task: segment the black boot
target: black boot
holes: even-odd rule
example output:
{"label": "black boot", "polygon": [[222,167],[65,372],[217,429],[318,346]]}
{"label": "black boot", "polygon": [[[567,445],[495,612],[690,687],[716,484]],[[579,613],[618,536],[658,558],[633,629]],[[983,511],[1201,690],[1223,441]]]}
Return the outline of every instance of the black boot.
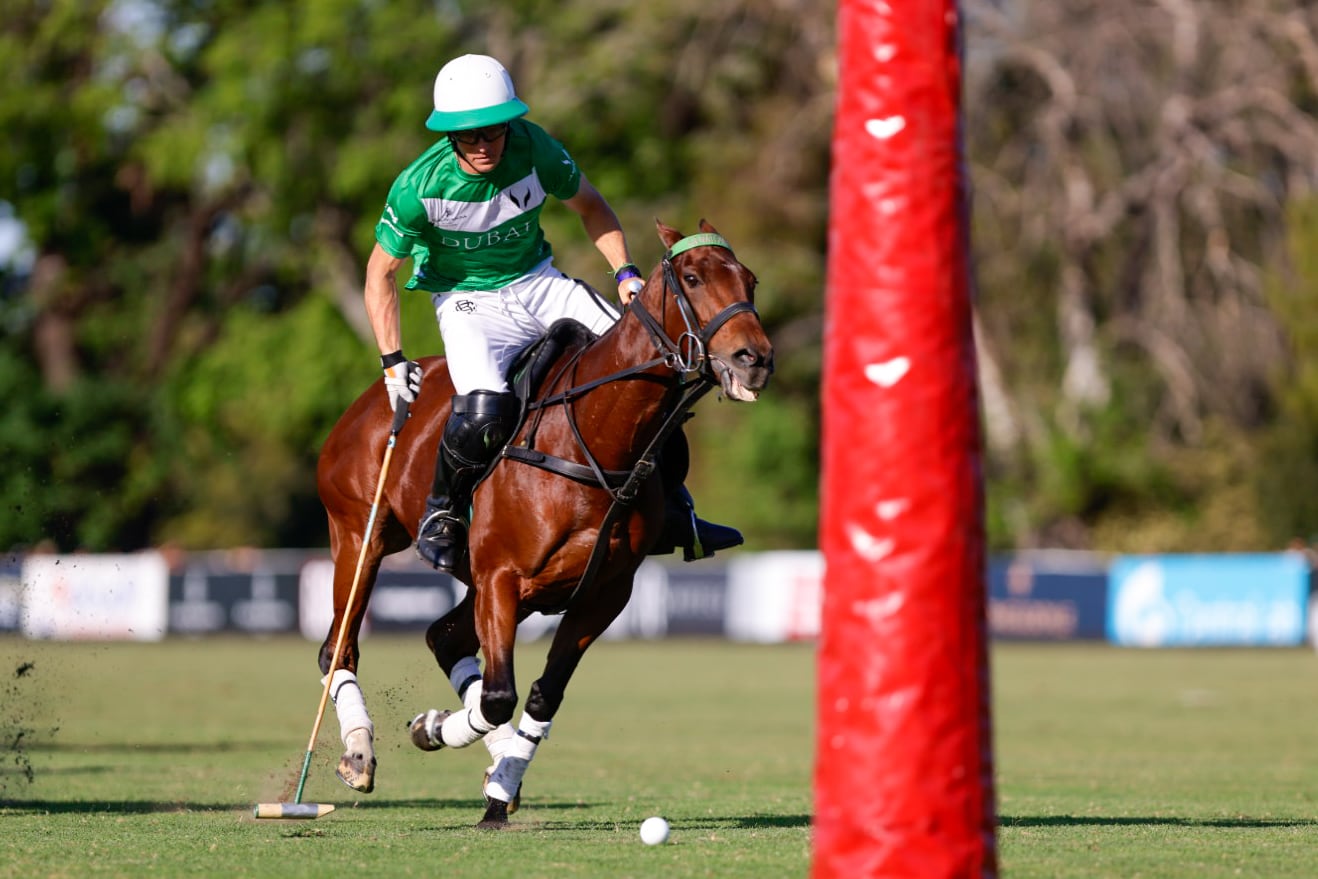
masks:
{"label": "black boot", "polygon": [[696,516],[692,497],[683,485],[665,497],[665,518],[663,534],[648,554],[661,555],[672,553],[680,546],[683,550],[684,561],[689,562],[713,556],[717,551],[731,548],[745,543],[743,535],[736,529],[703,520]]}
{"label": "black boot", "polygon": [[472,495],[477,484],[515,428],[519,411],[516,399],[512,394],[478,390],[466,395],[456,395],[439,444],[434,481],[418,531],[416,550],[421,558],[439,570],[452,574],[466,551],[468,526]]}
{"label": "black boot", "polygon": [[447,496],[427,496],[427,510],[420,523],[416,546],[417,555],[438,570],[452,574],[465,551],[467,531],[466,523],[453,509],[453,505]]}

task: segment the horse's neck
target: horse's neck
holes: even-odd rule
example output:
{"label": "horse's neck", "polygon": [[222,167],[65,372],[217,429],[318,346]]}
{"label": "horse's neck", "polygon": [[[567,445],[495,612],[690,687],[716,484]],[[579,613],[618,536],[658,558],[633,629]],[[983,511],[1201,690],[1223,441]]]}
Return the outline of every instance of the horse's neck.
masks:
{"label": "horse's neck", "polygon": [[[660,365],[649,368],[643,375],[635,374],[606,383],[592,390],[572,404],[575,417],[593,453],[598,447],[600,463],[609,468],[624,469],[632,465],[661,427],[664,420],[680,398],[671,367]],[[606,376],[622,373],[660,356],[659,350],[640,320],[630,314],[625,314],[619,323],[593,344],[580,359],[570,384],[579,385]]]}

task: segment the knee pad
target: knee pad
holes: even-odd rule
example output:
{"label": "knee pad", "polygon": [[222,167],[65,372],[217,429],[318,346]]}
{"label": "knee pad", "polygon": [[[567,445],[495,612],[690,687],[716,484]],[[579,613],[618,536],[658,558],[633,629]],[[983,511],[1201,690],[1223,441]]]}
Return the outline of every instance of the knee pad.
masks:
{"label": "knee pad", "polygon": [[443,448],[462,466],[479,466],[489,463],[502,446],[508,441],[517,425],[520,407],[514,394],[480,390],[464,395],[455,395],[452,400],[452,412],[445,426],[442,441]]}

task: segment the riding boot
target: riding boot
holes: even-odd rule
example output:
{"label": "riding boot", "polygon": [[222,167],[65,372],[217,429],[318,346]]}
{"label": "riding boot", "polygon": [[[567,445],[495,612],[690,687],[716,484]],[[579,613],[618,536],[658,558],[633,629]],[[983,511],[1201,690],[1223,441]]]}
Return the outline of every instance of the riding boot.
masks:
{"label": "riding boot", "polygon": [[426,500],[426,511],[421,520],[418,532],[416,548],[419,557],[432,565],[435,569],[452,574],[465,551],[467,524],[455,511],[460,507],[446,495],[429,495]]}
{"label": "riding boot", "polygon": [[518,406],[513,394],[479,390],[466,395],[454,395],[451,411],[439,443],[434,480],[418,530],[416,549],[418,556],[439,570],[452,574],[466,552],[468,523],[474,489],[516,426]]}
{"label": "riding boot", "polygon": [[700,518],[695,514],[692,496],[683,484],[665,496],[665,518],[663,531],[658,541],[650,551],[649,555],[662,555],[674,552],[680,546],[683,550],[684,561],[689,562],[712,556],[718,551],[741,545],[744,541],[743,535],[734,528],[709,522]]}

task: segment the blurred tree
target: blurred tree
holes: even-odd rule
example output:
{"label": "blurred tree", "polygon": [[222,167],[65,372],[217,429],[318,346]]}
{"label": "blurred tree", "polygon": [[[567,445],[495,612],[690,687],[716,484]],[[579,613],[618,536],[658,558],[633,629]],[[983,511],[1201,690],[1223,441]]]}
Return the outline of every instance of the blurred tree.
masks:
{"label": "blurred tree", "polygon": [[[1272,378],[1287,362],[1282,315],[1268,307],[1261,280],[1284,251],[1288,201],[1311,198],[1318,180],[1318,9],[1303,0],[1213,4],[1121,0],[1070,0],[1065,3],[969,4],[972,20],[966,103],[976,197],[975,235],[980,277],[980,347],[992,468],[994,540],[999,545],[1094,545],[1097,528],[1110,548],[1139,539],[1143,521],[1179,520],[1179,533],[1164,548],[1238,548],[1285,539],[1258,531],[1259,511],[1253,502],[1231,517],[1252,527],[1209,527],[1204,516],[1222,496],[1249,501],[1250,433],[1276,417]],[[1098,528],[1108,516],[1120,528]]]}
{"label": "blurred tree", "polygon": [[1277,398],[1277,417],[1262,432],[1256,455],[1258,465],[1252,469],[1260,517],[1273,537],[1288,536],[1318,545],[1318,318],[1318,235],[1318,200],[1293,201],[1289,207],[1290,226],[1287,260],[1269,275],[1265,288],[1271,305],[1287,327],[1287,362],[1274,376],[1273,388]]}
{"label": "blurred tree", "polygon": [[[664,0],[660,3],[422,0],[203,4],[187,0],[10,0],[0,32],[0,124],[9,136],[0,175],[0,384],[7,401],[0,428],[8,465],[0,474],[0,544],[129,549],[168,539],[190,546],[314,544],[326,539],[313,483],[316,449],[340,411],[378,374],[360,297],[362,268],[389,182],[435,136],[423,128],[436,68],[460,52],[494,53],[508,64],[535,119],[564,141],[621,215],[640,264],[659,259],[655,217],[687,230],[709,218],[761,279],[756,302],[776,347],[778,375],[753,408],[705,401],[690,429],[695,448],[692,483],[704,513],[744,525],[752,548],[813,546],[817,513],[819,370],[834,67],[834,6],[821,0]],[[1314,190],[1318,174],[1318,8],[1299,0],[1212,4],[1116,0],[1005,4],[967,0],[966,129],[978,277],[977,330],[986,432],[989,511],[993,546],[1195,549],[1266,548],[1312,530],[1317,391],[1312,388]],[[569,210],[548,208],[544,221],[563,269],[607,288],[606,269]],[[404,347],[415,356],[440,350],[427,297],[404,296]]]}
{"label": "blurred tree", "polygon": [[[16,543],[51,535],[64,547],[124,548],[167,539],[189,546],[324,542],[323,516],[314,495],[314,453],[339,412],[377,373],[361,301],[360,276],[384,195],[395,174],[435,137],[423,127],[436,68],[463,51],[491,52],[508,62],[538,121],[563,138],[627,220],[640,258],[657,260],[659,243],[650,232],[655,215],[689,228],[706,213],[736,242],[747,263],[768,266],[760,305],[768,323],[787,326],[818,306],[823,203],[813,195],[825,176],[828,100],[817,52],[828,52],[828,22],[813,29],[815,44],[800,44],[790,2],[748,11],[743,4],[685,5],[664,10],[619,3],[602,5],[373,3],[366,0],[214,5],[171,0],[89,4],[18,2],[6,31],[0,70],[33,89],[0,105],[0,115],[20,146],[0,162],[0,178],[19,184],[3,196],[24,224],[36,255],[30,270],[8,267],[5,350],[40,367],[41,379],[14,377],[22,395],[67,418],[65,399],[90,374],[137,405],[100,412],[108,430],[121,420],[149,430],[139,437],[152,466],[149,513],[136,529],[86,526],[76,517],[56,535],[33,508]],[[813,541],[813,420],[818,345],[808,318],[796,349],[780,349],[779,401],[766,400],[757,416],[778,452],[800,457],[795,489],[810,499],[794,515],[767,523],[764,539],[800,544]],[[730,481],[737,490],[705,492],[740,510],[763,480],[761,454],[748,447],[714,459],[702,482]],[[563,263],[599,285],[606,269],[569,212],[560,208],[547,218]],[[125,475],[59,487],[107,516],[143,517],[115,501],[132,481]],[[428,300],[405,296],[405,348],[419,355],[440,348]],[[786,122],[797,99],[812,98],[814,109],[766,159],[754,145],[760,130]],[[749,160],[781,164],[761,185],[740,172]],[[772,268],[776,251],[795,264],[780,282]],[[776,90],[783,95],[764,116],[755,96]],[[804,159],[791,146],[803,138],[820,152]],[[767,47],[793,59],[791,67],[756,52]],[[759,185],[765,187],[761,207],[741,202]],[[742,129],[731,151],[718,130]],[[711,437],[726,432],[726,423],[710,419]],[[746,188],[728,199],[731,178]]]}

